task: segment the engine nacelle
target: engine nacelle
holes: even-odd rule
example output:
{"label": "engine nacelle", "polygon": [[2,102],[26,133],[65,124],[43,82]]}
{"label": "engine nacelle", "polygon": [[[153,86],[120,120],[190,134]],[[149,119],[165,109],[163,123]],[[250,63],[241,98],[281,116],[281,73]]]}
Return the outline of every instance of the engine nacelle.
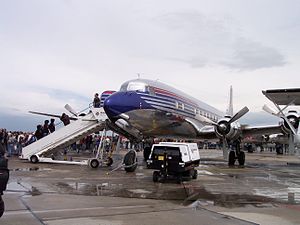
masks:
{"label": "engine nacelle", "polygon": [[[287,117],[287,118],[292,126],[297,130],[299,126],[299,116],[297,112],[298,111],[289,111],[286,117]],[[289,134],[291,129],[290,128],[286,121],[285,120],[282,124],[283,131],[287,134]]]}
{"label": "engine nacelle", "polygon": [[237,139],[241,136],[241,127],[239,123],[238,122],[234,122],[230,124],[228,121],[230,120],[230,117],[226,117],[221,119],[218,121],[218,126],[215,127],[215,131],[218,137],[221,138],[225,138],[233,141]]}

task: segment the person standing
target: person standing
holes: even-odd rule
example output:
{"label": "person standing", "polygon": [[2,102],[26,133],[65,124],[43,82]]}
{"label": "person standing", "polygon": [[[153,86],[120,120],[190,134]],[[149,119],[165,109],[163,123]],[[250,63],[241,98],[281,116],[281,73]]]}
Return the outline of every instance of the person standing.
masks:
{"label": "person standing", "polygon": [[49,129],[52,134],[55,130],[55,123],[54,125],[55,119],[51,118],[53,119],[50,120]]}
{"label": "person standing", "polygon": [[100,97],[99,99],[99,95],[97,92],[94,97],[93,104],[94,108],[100,108],[101,102]]}
{"label": "person standing", "polygon": [[70,125],[70,119],[68,115],[64,113],[63,113],[61,117],[60,118],[60,119],[63,123],[66,127],[69,123]]}
{"label": "person standing", "polygon": [[37,125],[37,129],[34,134],[34,135],[38,141],[40,139],[44,136],[43,135],[42,125]]}
{"label": "person standing", "polygon": [[49,120],[45,120],[44,123],[42,130],[43,132],[43,137],[47,136],[50,132],[49,131]]}

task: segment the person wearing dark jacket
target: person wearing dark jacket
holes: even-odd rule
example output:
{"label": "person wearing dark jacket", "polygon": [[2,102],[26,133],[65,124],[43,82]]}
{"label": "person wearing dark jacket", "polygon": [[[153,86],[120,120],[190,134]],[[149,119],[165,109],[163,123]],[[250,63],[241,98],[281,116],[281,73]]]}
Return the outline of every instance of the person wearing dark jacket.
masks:
{"label": "person wearing dark jacket", "polygon": [[55,119],[52,118],[50,121],[51,121],[49,125],[49,129],[52,134],[55,130],[55,123],[54,125]]}
{"label": "person wearing dark jacket", "polygon": [[49,120],[45,120],[44,123],[42,130],[43,134],[43,137],[48,135],[50,133],[49,128]]}
{"label": "person wearing dark jacket", "polygon": [[64,113],[63,113],[61,117],[60,118],[60,119],[63,123],[65,126],[69,124],[70,124],[70,119],[68,115]]}
{"label": "person wearing dark jacket", "polygon": [[35,132],[35,134],[34,134],[37,140],[41,139],[43,136],[43,134],[42,125],[37,125],[37,130]]}
{"label": "person wearing dark jacket", "polygon": [[99,95],[97,92],[94,97],[93,104],[94,108],[100,108],[101,102],[100,97],[99,99]]}

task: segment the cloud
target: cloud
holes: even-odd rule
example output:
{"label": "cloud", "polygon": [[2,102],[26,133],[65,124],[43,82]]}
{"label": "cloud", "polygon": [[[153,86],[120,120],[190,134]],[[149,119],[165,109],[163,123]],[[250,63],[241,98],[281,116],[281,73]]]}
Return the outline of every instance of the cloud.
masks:
{"label": "cloud", "polygon": [[[181,61],[188,64],[192,67],[217,66],[223,66],[231,69],[244,70],[250,71],[265,68],[284,66],[286,63],[285,57],[275,48],[266,46],[262,43],[243,37],[243,31],[231,17],[225,16],[221,17],[213,16],[207,16],[197,11],[180,12],[170,13],[160,16],[154,20],[158,25],[163,27],[169,32],[168,36],[172,37],[166,45],[169,45],[169,51],[164,53],[165,58],[169,60]],[[176,45],[176,51],[173,50]]]}
{"label": "cloud", "polygon": [[232,58],[228,63],[224,62],[224,64],[234,69],[247,70],[253,70],[257,69],[275,67],[280,66],[284,66],[286,63],[284,56],[275,49],[270,47],[263,46],[262,44],[248,40],[243,38],[239,38],[234,45],[234,54]]}

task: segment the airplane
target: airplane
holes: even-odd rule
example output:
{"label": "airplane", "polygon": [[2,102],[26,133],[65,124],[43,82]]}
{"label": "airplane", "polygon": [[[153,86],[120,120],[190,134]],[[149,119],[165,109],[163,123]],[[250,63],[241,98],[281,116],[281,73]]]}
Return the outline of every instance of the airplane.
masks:
{"label": "airplane", "polygon": [[[297,111],[293,109],[293,110],[289,109],[287,113],[285,111],[291,106],[300,106],[300,88],[286,88],[284,89],[275,89],[263,90],[262,93],[274,104],[277,109],[277,112],[272,109],[266,105],[263,106],[263,110],[270,114],[283,119],[284,126],[283,134],[288,137],[289,149],[291,153],[295,152],[295,146],[300,147],[300,134],[299,123],[300,119],[299,115]],[[279,106],[285,106],[282,108]]]}
{"label": "airplane", "polygon": [[[295,130],[291,122],[291,118],[281,115],[285,122],[267,126],[256,126],[242,125],[237,121],[249,111],[246,106],[233,115],[232,96],[232,90],[230,93],[230,102],[227,114],[170,86],[166,84],[156,81],[138,78],[133,80],[128,81],[122,84],[120,90],[112,94],[106,98],[103,104],[104,110],[109,119],[109,128],[125,136],[127,134],[139,141],[148,138],[163,138],[186,139],[192,139],[196,140],[203,139],[211,139],[220,138],[223,142],[223,155],[229,166],[234,165],[237,159],[239,165],[243,166],[245,162],[245,154],[240,148],[241,139],[252,134],[263,135],[278,133],[285,133],[290,130]],[[231,151],[227,152],[230,144],[234,147]],[[149,155],[150,148],[143,149],[149,153],[144,155]]]}

